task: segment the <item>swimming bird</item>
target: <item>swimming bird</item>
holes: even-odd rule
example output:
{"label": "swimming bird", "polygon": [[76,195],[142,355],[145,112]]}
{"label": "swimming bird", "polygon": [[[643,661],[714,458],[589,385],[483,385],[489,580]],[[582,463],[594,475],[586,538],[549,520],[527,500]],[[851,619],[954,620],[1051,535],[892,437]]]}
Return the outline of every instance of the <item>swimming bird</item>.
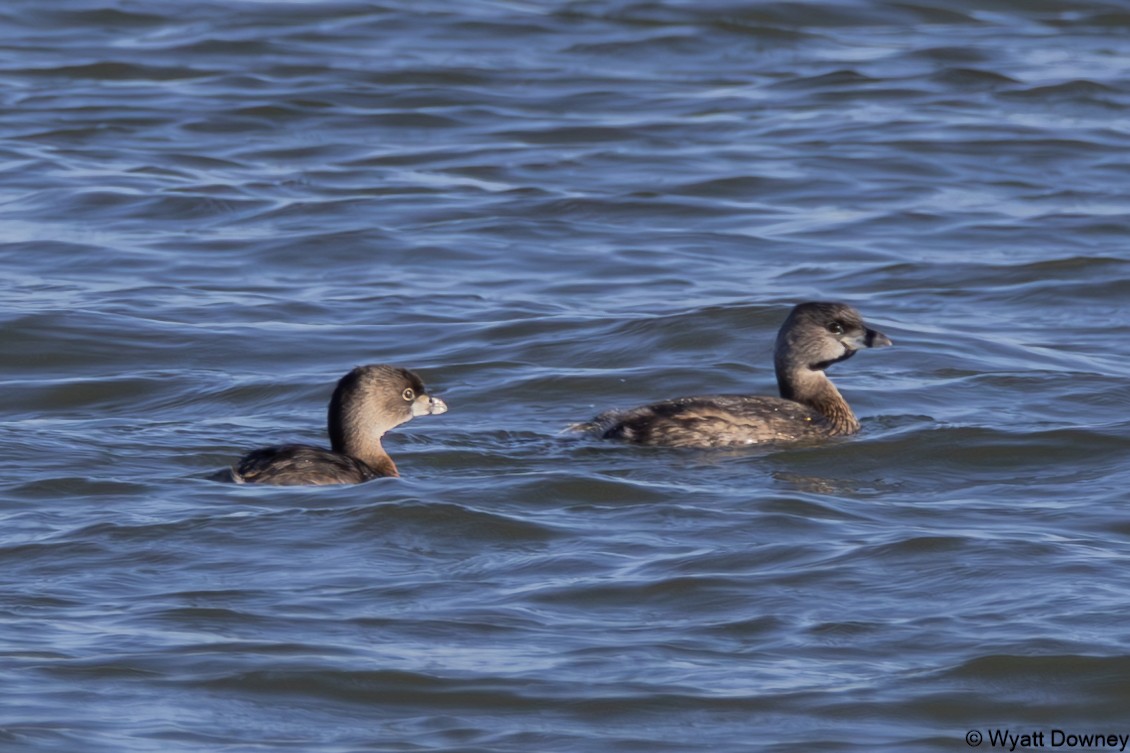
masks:
{"label": "swimming bird", "polygon": [[824,372],[828,367],[851,357],[860,349],[889,346],[893,342],[882,333],[867,327],[858,311],[847,304],[831,302],[807,302],[796,305],[785,320],[776,339],[774,362],[780,397],[737,395],[709,395],[678,398],[625,410],[611,410],[600,413],[590,421],[568,427],[603,438],[621,440],[642,445],[703,448],[735,447],[849,435],[858,432],[861,426],[849,405]]}
{"label": "swimming bird", "polygon": [[328,427],[331,449],[295,444],[268,447],[248,452],[230,471],[235,482],[281,485],[315,485],[360,483],[374,478],[400,476],[395,463],[383,448],[381,440],[386,432],[416,416],[442,414],[448,409],[443,400],[428,395],[420,378],[411,371],[390,365],[363,365],[355,368],[340,379],[330,400],[328,411]]}

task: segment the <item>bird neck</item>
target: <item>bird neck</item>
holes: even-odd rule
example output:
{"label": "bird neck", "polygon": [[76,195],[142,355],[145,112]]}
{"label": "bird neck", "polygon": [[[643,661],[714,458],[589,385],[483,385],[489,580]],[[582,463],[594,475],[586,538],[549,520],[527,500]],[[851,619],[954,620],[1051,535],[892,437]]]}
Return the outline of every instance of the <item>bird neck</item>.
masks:
{"label": "bird neck", "polygon": [[384,432],[371,428],[367,430],[358,428],[354,422],[347,421],[336,433],[331,425],[331,446],[334,451],[352,457],[365,463],[379,476],[399,476],[397,468],[392,459],[384,449],[381,440]]}
{"label": "bird neck", "polygon": [[397,467],[391,457],[381,448],[378,441],[379,454],[368,454],[364,456],[357,455],[353,456],[362,461],[376,472],[378,476],[387,477],[398,477],[399,473]]}
{"label": "bird neck", "polygon": [[834,434],[851,434],[859,431],[860,425],[849,405],[823,371],[803,369],[779,370],[777,376],[781,397],[804,405],[812,409],[824,417]]}

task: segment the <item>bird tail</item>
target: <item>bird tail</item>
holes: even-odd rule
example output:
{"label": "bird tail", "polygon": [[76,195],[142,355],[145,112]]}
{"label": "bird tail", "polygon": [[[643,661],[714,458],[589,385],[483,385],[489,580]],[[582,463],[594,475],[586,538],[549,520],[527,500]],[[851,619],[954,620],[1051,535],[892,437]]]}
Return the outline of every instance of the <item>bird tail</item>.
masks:
{"label": "bird tail", "polygon": [[597,430],[597,425],[592,421],[588,421],[570,424],[558,431],[558,435],[573,433],[591,433]]}

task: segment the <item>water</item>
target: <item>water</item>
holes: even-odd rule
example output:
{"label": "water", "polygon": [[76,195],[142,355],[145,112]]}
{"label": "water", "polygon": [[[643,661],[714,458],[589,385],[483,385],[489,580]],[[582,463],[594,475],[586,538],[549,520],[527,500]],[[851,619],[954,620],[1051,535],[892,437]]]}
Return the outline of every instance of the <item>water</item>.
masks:
{"label": "water", "polygon": [[[1127,368],[1130,9],[1117,2],[550,2],[14,2],[0,10],[0,359],[0,749],[15,751],[533,751],[964,750],[973,730],[990,750],[992,730],[1129,734],[1130,674]],[[771,341],[789,305],[814,298],[853,302],[897,347],[861,354],[831,374],[865,424],[860,437],[815,448],[723,453],[651,450],[572,440],[557,431],[602,409],[695,392],[772,392]],[[210,478],[244,451],[276,441],[323,442],[325,403],[336,378],[360,362],[391,362],[417,369],[451,412],[417,420],[388,439],[404,478],[326,489],[240,488]]]}

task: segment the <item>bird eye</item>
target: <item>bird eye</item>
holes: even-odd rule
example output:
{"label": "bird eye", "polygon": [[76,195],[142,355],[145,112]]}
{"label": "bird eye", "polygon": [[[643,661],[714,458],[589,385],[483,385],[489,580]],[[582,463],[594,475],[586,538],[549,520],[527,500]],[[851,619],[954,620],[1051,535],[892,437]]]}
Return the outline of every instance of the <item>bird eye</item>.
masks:
{"label": "bird eye", "polygon": [[414,390],[410,388],[406,388],[402,394],[404,400],[409,401],[413,401],[416,397]]}
{"label": "bird eye", "polygon": [[838,321],[834,321],[827,326],[827,330],[831,333],[837,335],[845,334],[845,329],[842,323]]}

